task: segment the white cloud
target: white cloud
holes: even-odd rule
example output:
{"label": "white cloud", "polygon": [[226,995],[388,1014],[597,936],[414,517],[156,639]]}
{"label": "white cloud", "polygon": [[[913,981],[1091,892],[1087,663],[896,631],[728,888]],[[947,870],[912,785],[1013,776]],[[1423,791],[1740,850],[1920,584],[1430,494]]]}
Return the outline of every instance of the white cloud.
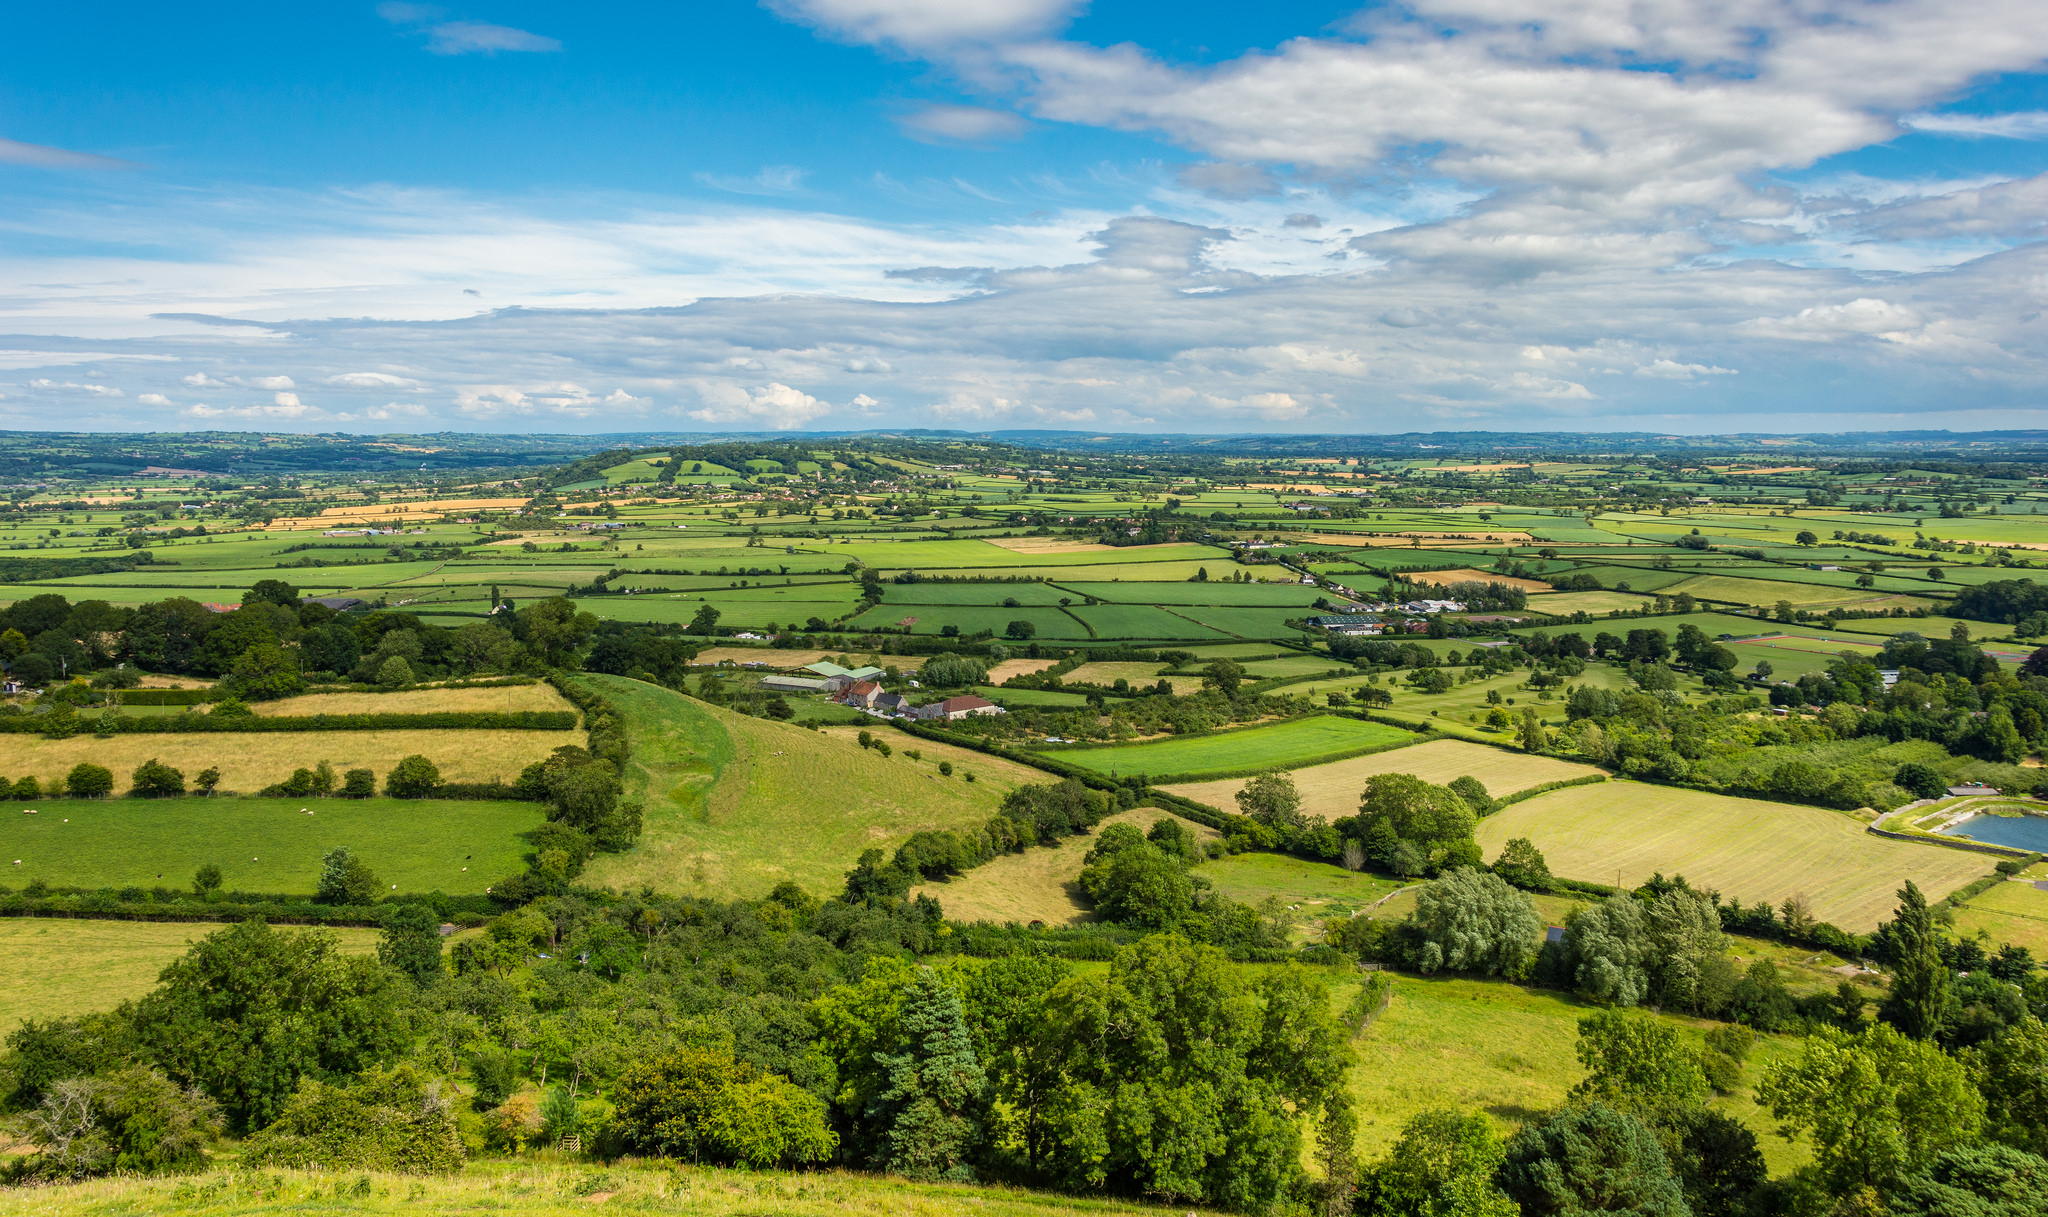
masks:
{"label": "white cloud", "polygon": [[36,378],[29,381],[29,386],[38,392],[90,397],[119,398],[124,396],[123,391],[102,384],[54,381],[48,378]]}
{"label": "white cloud", "polygon": [[[296,387],[292,377],[284,375],[268,375],[249,377],[230,377],[227,383],[241,387],[268,390],[288,390]],[[188,383],[202,383],[188,380]]]}
{"label": "white cloud", "polygon": [[387,389],[415,390],[421,387],[421,383],[413,379],[377,372],[354,372],[331,375],[325,378],[325,383],[332,386],[359,389]]}
{"label": "white cloud", "polygon": [[492,54],[503,52],[553,52],[562,50],[562,45],[557,39],[510,27],[472,21],[455,21],[432,26],[426,50],[437,55]]}
{"label": "white cloud", "polygon": [[215,388],[226,387],[224,382],[215,379],[204,372],[196,372],[182,377],[182,383],[190,387],[199,388]]}
{"label": "white cloud", "polygon": [[287,392],[279,392],[274,395],[273,401],[277,407],[294,408],[301,406],[301,401],[295,393]]}
{"label": "white cloud", "polygon": [[1700,364],[1683,364],[1667,358],[1659,358],[1650,364],[1638,366],[1633,373],[1636,377],[1680,381],[1689,381],[1698,376],[1725,375],[1737,375],[1737,370]]}
{"label": "white cloud", "polygon": [[[281,401],[269,406],[242,406],[219,408],[203,403],[196,404],[181,412],[186,416],[202,420],[230,419],[256,422],[303,419],[322,415],[316,408],[301,404],[294,400],[290,402]],[[288,393],[279,397],[291,397]]]}
{"label": "white cloud", "polygon": [[163,394],[155,393],[142,393],[136,399],[139,404],[155,406],[168,406],[172,404],[171,400]]}
{"label": "white cloud", "polygon": [[1992,137],[2026,140],[2048,138],[2048,111],[2030,111],[1990,115],[1947,113],[1928,113],[1905,116],[1900,122],[1913,130],[1972,138]]}
{"label": "white cloud", "polygon": [[107,170],[135,169],[140,167],[136,162],[110,157],[0,138],[0,163],[50,169]]}
{"label": "white cloud", "polygon": [[1758,318],[1744,324],[1743,329],[1760,335],[1810,341],[1828,341],[1844,337],[1873,336],[1895,341],[1925,323],[1913,309],[1878,298],[1861,297],[1844,303],[1806,307],[1790,317]]}
{"label": "white cloud", "polygon": [[768,6],[786,17],[854,42],[890,42],[913,47],[990,41],[1030,36],[1055,27],[1081,6],[1080,0],[766,0]]}
{"label": "white cloud", "polygon": [[939,104],[927,104],[916,110],[897,116],[895,121],[905,134],[925,142],[987,143],[992,141],[1017,139],[1027,133],[1031,124],[1014,113],[974,106]]}
{"label": "white cloud", "polygon": [[728,383],[700,382],[696,387],[703,406],[686,414],[692,420],[709,424],[764,426],[778,430],[796,429],[830,412],[832,408],[829,403],[783,384],[773,383],[751,390]]}

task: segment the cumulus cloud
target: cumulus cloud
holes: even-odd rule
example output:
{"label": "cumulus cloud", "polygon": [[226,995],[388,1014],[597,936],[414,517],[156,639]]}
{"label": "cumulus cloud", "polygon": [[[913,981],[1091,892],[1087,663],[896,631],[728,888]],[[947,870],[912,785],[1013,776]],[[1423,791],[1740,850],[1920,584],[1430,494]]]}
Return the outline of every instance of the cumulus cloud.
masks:
{"label": "cumulus cloud", "polygon": [[1871,336],[1894,340],[1923,326],[1923,319],[1911,308],[1874,297],[1861,297],[1843,303],[1811,306],[1791,316],[1753,319],[1742,326],[1746,331],[1760,335],[1808,341],[1825,341],[1846,336]]}
{"label": "cumulus cloud", "polygon": [[215,379],[205,372],[195,372],[182,377],[182,383],[190,387],[199,388],[215,388],[226,387],[224,382]]}
{"label": "cumulus cloud", "polygon": [[150,392],[140,394],[136,399],[139,404],[154,406],[167,406],[172,404],[170,399],[162,394]]}
{"label": "cumulus cloud", "polygon": [[830,403],[778,382],[750,390],[730,383],[700,382],[695,388],[704,405],[686,413],[691,420],[709,424],[761,426],[777,430],[793,430],[829,413],[832,408]]}
{"label": "cumulus cloud", "polygon": [[287,392],[279,392],[274,395],[273,401],[277,407],[288,408],[297,408],[303,404],[295,393]]}
{"label": "cumulus cloud", "polygon": [[975,106],[940,104],[929,104],[896,117],[896,122],[906,135],[925,142],[985,143],[1019,138],[1029,130],[1030,123],[1014,113]]}

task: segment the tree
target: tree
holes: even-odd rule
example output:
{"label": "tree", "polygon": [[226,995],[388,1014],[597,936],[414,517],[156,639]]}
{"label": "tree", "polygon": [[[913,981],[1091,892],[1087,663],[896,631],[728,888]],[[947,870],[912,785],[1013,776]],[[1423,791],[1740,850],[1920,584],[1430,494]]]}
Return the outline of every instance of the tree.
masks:
{"label": "tree", "polygon": [[1576,989],[1584,995],[1620,1005],[1636,1005],[1648,995],[1650,987],[1648,926],[1641,904],[1627,895],[1618,894],[1594,906],[1574,910],[1566,916],[1564,946]]}
{"label": "tree", "polygon": [[1528,838],[1514,838],[1507,842],[1492,867],[1493,872],[1518,888],[1541,891],[1548,889],[1552,876],[1543,855]]}
{"label": "tree", "polygon": [[623,1072],[611,1091],[617,1131],[626,1150],[647,1155],[724,1163],[744,1162],[760,1170],[828,1159],[840,1140],[828,1126],[825,1102],[782,1077],[765,1073],[725,1052],[702,1049],[684,1049],[637,1061]]}
{"label": "tree", "polygon": [[689,633],[707,636],[714,635],[718,620],[722,617],[719,609],[707,604],[700,607],[693,616],[687,628]]}
{"label": "tree", "polygon": [[1323,1217],[1350,1217],[1358,1187],[1358,1163],[1356,1151],[1358,1124],[1348,1093],[1340,1088],[1326,1101],[1322,1119],[1318,1126],[1315,1156],[1322,1173],[1321,1188]]}
{"label": "tree", "polygon": [[1519,1206],[1523,1217],[1576,1217],[1580,1214],[1625,1213],[1641,1217],[1689,1217],[1681,1188],[1654,1133],[1638,1119],[1599,1103],[1569,1109],[1525,1129],[1509,1142],[1497,1177],[1501,1187]]}
{"label": "tree", "polygon": [[1204,688],[1215,690],[1227,698],[1235,698],[1247,673],[1243,666],[1228,658],[1213,660],[1201,670]]}
{"label": "tree", "polygon": [[1519,731],[1521,746],[1526,750],[1532,752],[1542,752],[1548,745],[1547,734],[1539,716],[1534,708],[1526,707],[1520,712],[1519,723]]}
{"label": "tree", "polygon": [[2028,1017],[2005,1029],[1990,1041],[1967,1050],[1964,1057],[1987,1104],[1987,1133],[1994,1139],[2036,1155],[2048,1156],[2048,1026],[2036,1018]]}
{"label": "tree", "polygon": [[1817,544],[1819,539],[1817,535],[1810,530],[1800,530],[1795,537],[1796,544],[1803,546],[1812,546]]}
{"label": "tree", "polygon": [[130,1067],[103,1076],[71,1078],[56,1082],[20,1123],[40,1153],[15,1165],[21,1180],[59,1182],[109,1174],[189,1174],[206,1169],[205,1147],[219,1136],[222,1122],[218,1107],[203,1094],[181,1088],[151,1069]]}
{"label": "tree", "polygon": [[1024,619],[1018,619],[1008,622],[1005,628],[1006,637],[1018,640],[1025,640],[1033,638],[1036,633],[1035,623]]}
{"label": "tree", "polygon": [[366,905],[376,900],[382,886],[367,864],[346,847],[336,847],[323,856],[322,872],[317,884],[315,900],[331,904]]}
{"label": "tree", "polygon": [[1446,787],[1432,785],[1411,774],[1377,774],[1367,779],[1357,816],[1338,825],[1342,833],[1366,840],[1370,854],[1375,830],[1383,823],[1393,839],[1411,843],[1428,861],[1445,861],[1454,845],[1470,841],[1477,819],[1463,799]]}
{"label": "tree", "polygon": [[1368,1171],[1361,1190],[1374,1217],[1519,1217],[1514,1204],[1495,1184],[1494,1178],[1506,1152],[1487,1116],[1478,1113],[1464,1114],[1448,1108],[1431,1108],[1408,1118],[1397,1142]]}
{"label": "tree", "polygon": [[385,784],[386,796],[396,798],[425,798],[441,785],[441,777],[437,766],[423,755],[415,754],[402,759],[386,777]]}
{"label": "tree", "polygon": [[296,610],[299,604],[300,590],[285,581],[274,579],[263,579],[255,582],[243,597],[243,603],[267,603]]}
{"label": "tree", "polygon": [[1948,783],[1939,772],[1924,763],[1910,761],[1900,766],[1891,777],[1893,783],[1919,799],[1932,799],[1941,797],[1946,791]]}
{"label": "tree", "polygon": [[379,961],[410,978],[423,988],[443,977],[441,934],[438,917],[430,905],[407,903],[392,911],[386,918],[378,948]]}
{"label": "tree", "polygon": [[387,1069],[369,1069],[344,1088],[311,1076],[303,1080],[274,1122],[247,1140],[242,1161],[249,1166],[329,1170],[374,1170],[418,1174],[459,1171],[466,1155],[453,1111],[440,1092],[440,1084],[421,1077],[411,1064],[403,1064]]}
{"label": "tree", "polygon": [[1409,926],[1418,943],[1414,950],[1415,967],[1426,974],[1442,969],[1511,978],[1526,976],[1537,954],[1544,928],[1529,897],[1496,876],[1461,866],[1422,888]]}
{"label": "tree", "polygon": [[1264,825],[1284,832],[1298,830],[1306,826],[1306,818],[1300,810],[1301,798],[1290,775],[1283,773],[1262,773],[1252,778],[1235,796],[1240,813]]}
{"label": "tree", "polygon": [[366,798],[373,797],[375,793],[375,772],[366,768],[355,768],[347,771],[343,776],[343,783],[340,793],[343,798]]}
{"label": "tree", "polygon": [[65,787],[73,797],[100,798],[111,794],[114,783],[113,773],[105,767],[88,762],[81,762],[70,771],[66,778]]}
{"label": "tree", "polygon": [[1464,800],[1477,817],[1489,814],[1496,809],[1496,802],[1491,797],[1483,784],[1476,778],[1468,774],[1452,780],[1447,787]]}
{"label": "tree", "polygon": [[1925,1172],[1910,1177],[1886,1194],[1890,1213],[1897,1217],[2034,1217],[2048,1211],[2048,1162],[2037,1156],[2000,1145],[1958,1147],[1938,1156]]}
{"label": "tree", "polygon": [[304,686],[296,660],[274,643],[266,642],[252,646],[237,658],[220,684],[221,689],[245,701],[271,700],[291,696],[301,692]]}
{"label": "tree", "polygon": [[884,1129],[874,1166],[918,1179],[972,1178],[966,1159],[980,1141],[987,1082],[965,1025],[959,992],[941,981],[930,967],[922,967],[904,996],[899,1011],[895,1051],[878,1053],[876,1059],[888,1075],[888,1088],[864,1114]]}
{"label": "tree", "polygon": [[1098,913],[1107,921],[1149,929],[1168,929],[1178,925],[1193,907],[1193,885],[1182,862],[1130,830],[1133,841],[1125,842],[1120,835],[1112,835],[1121,825],[1108,830],[1088,854],[1080,880],[1083,887],[1097,903]]}
{"label": "tree", "polygon": [[399,689],[414,683],[415,675],[413,668],[403,656],[393,655],[385,659],[377,666],[375,674],[375,683],[384,689]]}
{"label": "tree", "polygon": [[1962,1065],[1929,1042],[1907,1037],[1886,1023],[1876,1023],[1855,1034],[1824,1026],[1806,1039],[1799,1059],[1779,1062],[1768,1069],[1756,1092],[1759,1104],[1769,1109],[1787,1137],[1803,1132],[1810,1138],[1821,1173],[1839,1194],[1865,1187],[1881,1188],[1925,1168],[1943,1151],[1974,1141],[1984,1120],[1985,1100],[1972,1085]]}
{"label": "tree", "polygon": [[389,972],[373,959],[343,956],[333,935],[315,931],[274,931],[258,917],[209,935],[163,971],[158,988],[136,1004],[132,1025],[145,1050],[174,1081],[199,1088],[220,1104],[231,1128],[239,1132],[267,1125],[281,1111],[302,1077],[340,1080],[396,1055],[404,1045],[404,1025]]}
{"label": "tree", "polygon": [[146,797],[161,797],[181,795],[186,791],[183,773],[152,758],[131,772],[131,793]]}
{"label": "tree", "polygon": [[220,889],[224,881],[221,869],[216,863],[203,864],[196,870],[193,882],[194,894],[204,897]]}
{"label": "tree", "polygon": [[1699,1106],[1708,1096],[1708,1087],[1697,1053],[1683,1041],[1676,1028],[1640,1010],[1613,1010],[1596,1011],[1580,1020],[1576,1053],[1588,1075],[1572,1090],[1572,1098],[1594,1100],[1624,1110],[1651,1110],[1667,1105]]}
{"label": "tree", "polygon": [[1911,880],[1898,893],[1901,902],[1890,927],[1895,978],[1879,1010],[1879,1017],[1908,1036],[1928,1040],[1939,1033],[1953,1006],[1950,970],[1942,960],[1940,931],[1921,891]]}

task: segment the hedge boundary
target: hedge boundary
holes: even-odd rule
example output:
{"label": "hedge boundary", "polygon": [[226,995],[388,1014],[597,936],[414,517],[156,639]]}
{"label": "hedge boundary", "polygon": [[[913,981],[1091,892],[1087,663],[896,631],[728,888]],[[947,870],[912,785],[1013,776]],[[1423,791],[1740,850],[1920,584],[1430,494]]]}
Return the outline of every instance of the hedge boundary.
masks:
{"label": "hedge boundary", "polygon": [[[522,730],[565,731],[575,729],[580,715],[572,711],[450,712],[379,714],[284,716],[227,716],[192,714],[144,718],[69,719],[69,735],[96,734],[103,726],[112,734],[253,733],[426,729]],[[0,734],[51,734],[51,715],[0,716]]]}
{"label": "hedge boundary", "polygon": [[1564,788],[1604,783],[1611,779],[1605,772],[1545,783],[1497,799],[1493,814],[1507,806]]}

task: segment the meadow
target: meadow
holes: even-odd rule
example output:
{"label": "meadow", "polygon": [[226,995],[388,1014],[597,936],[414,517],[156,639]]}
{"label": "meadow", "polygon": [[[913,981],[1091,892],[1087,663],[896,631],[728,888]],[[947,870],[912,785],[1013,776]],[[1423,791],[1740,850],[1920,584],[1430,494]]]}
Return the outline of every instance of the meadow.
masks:
{"label": "meadow", "polygon": [[1910,878],[1934,900],[1990,872],[1993,858],[1966,851],[1883,838],[1864,832],[1862,822],[1841,812],[1618,780],[1550,792],[1511,806],[1481,821],[1475,836],[1488,859],[1495,857],[1508,839],[1526,836],[1543,852],[1553,873],[1560,877],[1635,887],[1655,874],[1683,875],[1695,886],[1748,902],[1806,895],[1817,916],[1854,933],[1867,933],[1896,907],[1896,892]]}
{"label": "meadow", "polygon": [[1320,715],[1286,722],[1150,743],[1049,751],[1059,760],[1106,774],[1194,775],[1252,769],[1280,768],[1353,750],[1413,742],[1414,734],[1381,724],[1331,715]]}
{"label": "meadow", "polygon": [[286,699],[252,703],[251,710],[261,716],[303,716],[321,714],[403,714],[446,712],[476,712],[571,711],[575,709],[549,684],[537,683],[490,688],[419,688],[387,693],[373,692],[314,693]]}
{"label": "meadow", "polygon": [[346,845],[366,859],[381,881],[401,893],[479,894],[494,881],[523,870],[524,843],[518,836],[543,822],[543,805],[533,802],[311,798],[240,798],[188,796],[162,799],[49,800],[34,804],[35,816],[9,806],[0,811],[0,849],[12,887],[38,878],[52,885],[91,888],[189,888],[196,869],[209,863],[221,866],[227,891],[308,894],[315,892],[325,852]]}
{"label": "meadow", "polygon": [[[9,984],[0,988],[0,1037],[12,1032],[24,1019],[44,1019],[110,1010],[125,1001],[141,997],[153,988],[162,969],[184,953],[190,943],[219,929],[212,923],[109,921],[63,918],[0,918],[0,957],[9,960]],[[375,951],[379,930],[339,926],[331,931],[346,954],[367,954]]]}
{"label": "meadow", "polygon": [[[845,874],[865,848],[891,849],[917,830],[977,827],[994,814],[1004,793],[1022,782],[1054,780],[1043,772],[940,744],[923,749],[925,760],[913,760],[902,750],[907,739],[887,734],[895,750],[890,758],[860,747],[846,735],[733,714],[655,686],[616,677],[586,677],[620,706],[634,745],[625,776],[627,797],[644,800],[644,830],[635,850],[600,856],[584,872],[585,883],[628,889],[650,884],[663,892],[758,898],[780,882],[791,879],[819,897],[841,891]],[[960,754],[954,776],[941,776],[937,764]]]}
{"label": "meadow", "polygon": [[[1441,786],[1466,775],[1478,779],[1494,799],[1542,784],[1601,773],[1596,767],[1545,756],[1538,756],[1462,740],[1436,739],[1393,750],[1292,770],[1289,774],[1301,796],[1303,812],[1330,821],[1356,814],[1366,779],[1381,773],[1407,773]],[[1235,795],[1251,779],[1234,778],[1161,787],[1171,793],[1224,810],[1235,810]]]}
{"label": "meadow", "polygon": [[15,779],[34,774],[45,790],[82,761],[103,765],[114,772],[116,792],[126,792],[132,770],[153,758],[181,771],[189,784],[199,772],[213,766],[221,771],[220,791],[250,794],[288,779],[297,768],[312,768],[325,759],[339,772],[358,767],[373,769],[380,783],[402,757],[424,754],[438,766],[444,782],[512,782],[527,765],[546,759],[556,747],[585,742],[580,731],[464,729],[402,729],[396,730],[301,732],[121,734],[103,740],[86,734],[62,740],[22,735],[7,735],[0,773]]}
{"label": "meadow", "polygon": [[2038,877],[2029,877],[1998,885],[1968,901],[1954,912],[1954,927],[1961,936],[1973,936],[1981,932],[1993,943],[2010,943],[2027,947],[2038,957],[2048,956],[2048,892],[2035,887]]}
{"label": "meadow", "polygon": [[[921,892],[938,900],[947,919],[960,922],[1075,924],[1093,920],[1092,903],[1077,883],[1092,837],[1077,837],[998,857],[963,874],[912,889],[913,897]],[[1094,831],[1095,836],[1111,824],[1128,824],[1142,832],[1161,819],[1175,820],[1205,842],[1221,836],[1213,829],[1148,806],[1109,815]]]}

